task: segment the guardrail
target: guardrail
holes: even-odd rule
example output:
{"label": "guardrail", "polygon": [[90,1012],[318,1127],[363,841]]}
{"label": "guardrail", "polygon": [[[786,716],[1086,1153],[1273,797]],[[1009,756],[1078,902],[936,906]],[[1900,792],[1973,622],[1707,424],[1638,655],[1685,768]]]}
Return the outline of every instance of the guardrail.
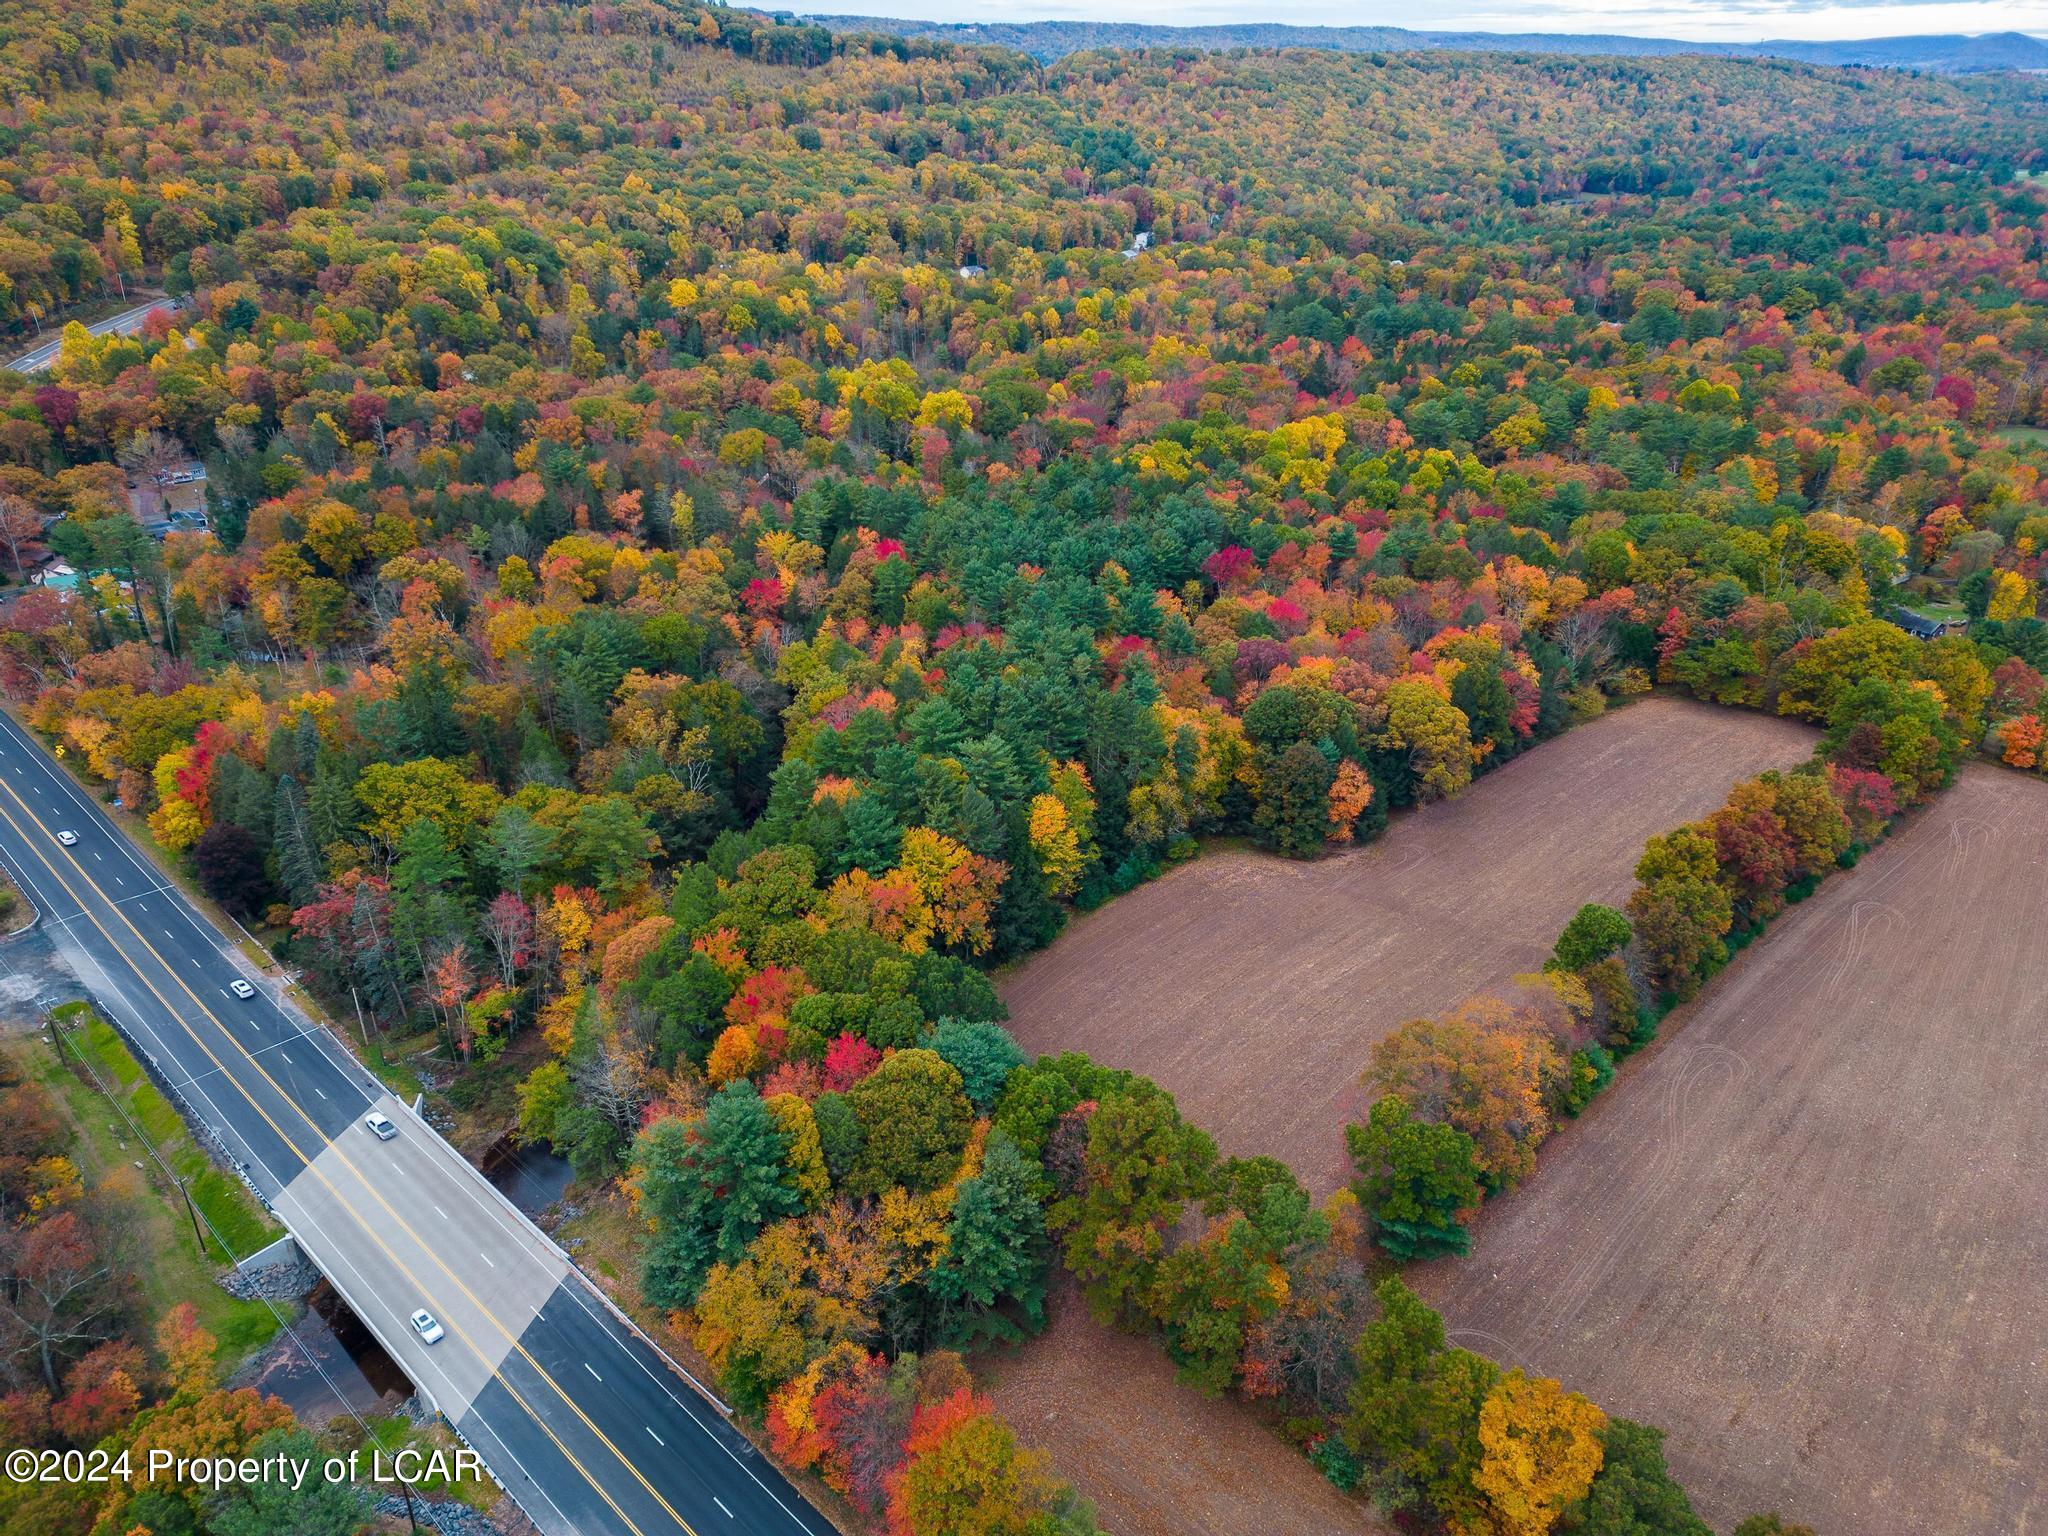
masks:
{"label": "guardrail", "polygon": [[[252,1256],[237,1256],[210,1219],[185,1196],[196,1226],[201,1221],[226,1259],[241,1270],[282,1242],[291,1241],[346,1303],[347,1293],[250,1176],[246,1165],[234,1158],[208,1120],[196,1113],[188,1099],[177,1090],[155,1056],[102,999],[95,999],[97,1013],[120,1035],[150,1081],[176,1109],[197,1143],[214,1148],[264,1209],[285,1229],[285,1235]],[[74,1042],[70,1050],[92,1083],[175,1185],[184,1187],[85,1056],[83,1048]],[[488,1456],[435,1404],[434,1413],[463,1445],[475,1453],[479,1465],[499,1490],[518,1502],[517,1496],[490,1466]],[[326,1373],[325,1367],[307,1350],[307,1358],[347,1412],[368,1435],[368,1427]],[[62,1055],[64,1022],[45,1009],[53,1049]],[[360,1309],[349,1308],[394,1361],[399,1358]],[[284,1331],[289,1329],[273,1301],[264,1300]],[[432,1391],[415,1381],[414,1390],[433,1405]],[[412,1495],[411,1485],[399,1480],[410,1512]]]}
{"label": "guardrail", "polygon": [[414,1104],[403,1104],[405,1111],[421,1128],[434,1137],[515,1216],[524,1227],[559,1257],[584,1288],[628,1331],[651,1350],[725,1419],[730,1420],[734,1410],[685,1367],[678,1362],[605,1292],[576,1262],[574,1257],[512,1201],[486,1179],[428,1123]]}

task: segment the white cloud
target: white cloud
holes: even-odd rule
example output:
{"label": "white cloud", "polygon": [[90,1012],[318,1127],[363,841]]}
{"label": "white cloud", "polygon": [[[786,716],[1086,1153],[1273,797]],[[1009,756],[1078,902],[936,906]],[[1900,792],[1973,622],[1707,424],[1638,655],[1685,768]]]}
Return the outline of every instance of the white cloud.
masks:
{"label": "white cloud", "polygon": [[[1346,5],[1335,0],[1283,0],[1270,4],[1239,0],[1023,0],[869,0],[861,8],[869,13],[945,22],[1116,21],[1192,26],[1271,21],[1309,26],[1397,26],[1417,30],[1622,34],[1730,43],[1783,39],[1838,40],[1919,34],[2015,31],[2048,34],[2048,0],[1581,0],[1567,7],[1538,0],[1460,0],[1424,5],[1388,0]],[[829,9],[813,0],[807,9]]]}

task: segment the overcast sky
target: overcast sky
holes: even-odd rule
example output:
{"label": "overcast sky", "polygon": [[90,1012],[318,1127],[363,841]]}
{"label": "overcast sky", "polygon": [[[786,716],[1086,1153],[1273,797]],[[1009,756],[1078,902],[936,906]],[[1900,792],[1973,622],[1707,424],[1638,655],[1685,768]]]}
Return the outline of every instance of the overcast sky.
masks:
{"label": "overcast sky", "polygon": [[1862,38],[1925,33],[1974,33],[2013,30],[2048,36],[2048,0],[1768,0],[1582,0],[1566,6],[1539,0],[1439,0],[1434,5],[1393,0],[1241,0],[1089,0],[843,0],[838,6],[812,1],[792,7],[819,13],[862,14],[943,21],[1115,20],[1190,26],[1255,21],[1316,25],[1391,25],[1423,30],[1456,30],[1614,33],[1731,42]]}

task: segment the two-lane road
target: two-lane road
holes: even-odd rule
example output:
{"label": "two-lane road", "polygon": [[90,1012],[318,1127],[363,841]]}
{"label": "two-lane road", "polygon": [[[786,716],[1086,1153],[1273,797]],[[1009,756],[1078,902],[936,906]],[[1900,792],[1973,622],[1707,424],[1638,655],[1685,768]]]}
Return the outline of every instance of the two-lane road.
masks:
{"label": "two-lane road", "polygon": [[[100,1003],[269,1201],[306,1252],[428,1398],[466,1437],[540,1528],[563,1536],[828,1536],[833,1529],[681,1376],[607,1310],[557,1250],[451,1147],[383,1088],[322,1028],[288,1005],[15,721],[0,715],[0,857],[42,913],[46,931]],[[427,1345],[407,1322],[422,1307],[441,1321],[447,1336]],[[399,1126],[397,1138],[382,1142],[362,1122],[374,1107]],[[254,985],[252,998],[235,994],[237,980]]]}
{"label": "two-lane road", "polygon": [[[87,330],[95,336],[112,335],[129,335],[141,329],[153,311],[171,308],[169,299],[159,298],[88,325]],[[7,370],[25,374],[40,371],[49,367],[55,360],[61,347],[61,326],[50,338],[0,366]]]}

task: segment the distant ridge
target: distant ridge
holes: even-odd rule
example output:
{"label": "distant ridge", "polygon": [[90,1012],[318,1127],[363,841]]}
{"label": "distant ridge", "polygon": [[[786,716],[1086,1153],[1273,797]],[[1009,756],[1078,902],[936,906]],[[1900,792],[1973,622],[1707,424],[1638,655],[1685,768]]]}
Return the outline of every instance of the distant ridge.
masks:
{"label": "distant ridge", "polygon": [[2017,31],[1979,35],[1945,34],[1834,42],[1770,41],[1748,44],[1722,44],[1604,34],[1506,33],[1417,31],[1393,27],[1326,27],[1260,23],[1185,27],[1138,23],[1073,21],[942,23],[868,16],[807,15],[803,18],[837,32],[874,31],[909,37],[1008,47],[1048,62],[1074,52],[1122,48],[1304,48],[1351,52],[1439,50],[1641,56],[1686,54],[1781,58],[1823,65],[1879,67],[1945,73],[2048,70],[2048,43]]}

